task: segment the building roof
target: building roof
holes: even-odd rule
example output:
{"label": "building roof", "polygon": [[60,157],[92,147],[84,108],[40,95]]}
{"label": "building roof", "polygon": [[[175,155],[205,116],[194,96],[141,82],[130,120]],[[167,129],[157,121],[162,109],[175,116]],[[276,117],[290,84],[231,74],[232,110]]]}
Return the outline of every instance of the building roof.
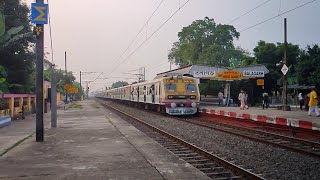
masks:
{"label": "building roof", "polygon": [[189,74],[194,75],[195,72],[199,72],[203,71],[210,72],[214,72],[216,73],[229,70],[235,70],[243,72],[244,71],[263,71],[265,75],[266,74],[270,72],[269,71],[264,65],[257,64],[259,65],[246,66],[244,67],[232,68],[222,67],[218,67],[203,65],[190,65],[172,70],[170,71],[163,72],[156,75],[155,79],[161,78],[165,76],[173,76],[181,74]]}

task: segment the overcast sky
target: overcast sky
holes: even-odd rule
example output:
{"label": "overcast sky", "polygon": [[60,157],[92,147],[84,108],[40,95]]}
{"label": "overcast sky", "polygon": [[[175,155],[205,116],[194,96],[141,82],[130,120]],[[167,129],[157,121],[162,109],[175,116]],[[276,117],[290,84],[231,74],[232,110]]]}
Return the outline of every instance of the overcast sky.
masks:
{"label": "overcast sky", "polygon": [[[165,0],[148,24],[121,59],[119,57],[146,22],[161,0],[49,0],[50,8],[53,44],[54,63],[64,70],[64,51],[67,51],[67,67],[69,71],[73,71],[79,82],[79,72],[99,72],[95,74],[85,74],[81,80],[94,80],[102,72],[104,73],[94,82],[89,84],[91,90],[101,89],[118,80],[133,81],[128,79],[136,76],[124,73],[139,73],[135,69],[146,66],[146,79],[153,79],[157,73],[169,70],[169,63],[167,63],[167,53],[173,43],[178,40],[177,35],[182,28],[191,24],[193,20],[202,19],[206,16],[214,18],[217,23],[225,24],[267,0],[192,0],[184,7],[138,50],[111,74],[109,73],[123,61],[180,7],[188,0]],[[240,37],[235,44],[251,52],[259,40],[264,40],[270,42],[283,42],[283,20],[286,16],[288,23],[288,42],[298,44],[304,49],[307,45],[318,44],[320,40],[320,0],[316,1],[301,8],[245,31],[241,31],[257,23],[307,2],[311,0],[272,0],[256,10],[232,23],[240,33]],[[46,24],[45,50],[50,53],[49,29]],[[27,0],[29,4],[34,0]]]}

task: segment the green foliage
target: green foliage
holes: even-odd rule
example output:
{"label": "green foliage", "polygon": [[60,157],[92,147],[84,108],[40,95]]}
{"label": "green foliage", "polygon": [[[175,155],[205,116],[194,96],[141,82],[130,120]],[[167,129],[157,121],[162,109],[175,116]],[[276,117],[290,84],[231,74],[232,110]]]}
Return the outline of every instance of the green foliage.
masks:
{"label": "green foliage", "polygon": [[224,88],[224,82],[220,81],[205,80],[201,80],[201,83],[199,85],[200,94],[205,95],[210,95],[217,96],[217,95],[220,91],[223,92]]}
{"label": "green foliage", "polygon": [[319,89],[320,87],[320,80],[319,82],[320,76],[320,48],[317,44],[312,47],[308,46],[306,49],[301,52],[301,56],[299,59],[297,66],[297,77],[299,84],[314,85]]}
{"label": "green foliage", "polygon": [[128,85],[128,82],[122,81],[118,81],[112,84],[112,88],[116,88]]}
{"label": "green foliage", "polygon": [[6,80],[7,74],[3,66],[0,65],[0,93],[4,93],[8,91],[8,83],[6,83]]}
{"label": "green foliage", "polygon": [[35,54],[32,47],[34,40],[33,36],[25,36],[25,34],[32,34],[31,27],[29,23],[29,10],[26,4],[19,0],[9,0],[11,1],[0,2],[0,34],[2,34],[2,41],[0,43],[0,63],[4,68],[7,74],[6,83],[5,81],[6,87],[1,88],[7,88],[6,92],[15,93],[30,93],[34,92],[34,64]]}
{"label": "green foliage", "polygon": [[[279,90],[279,89],[282,85],[282,74],[281,69],[283,65],[283,64],[280,63],[277,67],[277,62],[278,64],[281,60],[283,63],[284,51],[284,44],[280,43],[275,44],[273,43],[268,43],[264,41],[259,41],[257,46],[253,49],[256,62],[259,64],[263,64],[264,65],[269,69],[270,73],[266,75],[265,79],[266,89],[269,92],[273,90]],[[287,74],[288,79],[290,79],[290,83],[295,83],[296,81],[296,66],[298,59],[300,55],[300,50],[298,45],[294,45],[290,43],[290,44],[287,45],[287,66],[290,67],[290,68]]]}
{"label": "green foliage", "polygon": [[206,17],[205,16],[204,20],[195,20],[192,24],[188,26],[183,28],[181,32],[178,33],[179,41],[174,43],[172,48],[168,56],[170,61],[179,66],[183,66],[193,64],[200,64],[218,66],[225,66],[236,65],[238,60],[239,62],[242,57],[242,50],[234,48],[233,40],[236,38],[239,38],[239,34],[234,27],[230,25],[216,24],[213,19]]}

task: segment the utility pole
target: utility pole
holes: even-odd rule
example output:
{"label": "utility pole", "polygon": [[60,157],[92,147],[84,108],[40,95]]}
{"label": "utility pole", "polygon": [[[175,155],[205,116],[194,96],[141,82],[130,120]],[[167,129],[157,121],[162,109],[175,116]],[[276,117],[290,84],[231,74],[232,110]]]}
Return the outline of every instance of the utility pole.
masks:
{"label": "utility pole", "polygon": [[[67,84],[67,54],[65,50],[65,84]],[[68,96],[67,89],[65,89],[65,104],[68,104],[68,99],[67,98]]]}
{"label": "utility pole", "polygon": [[57,93],[56,89],[57,83],[56,78],[55,67],[54,69],[55,65],[53,63],[51,66],[52,70],[51,87],[51,127],[57,127],[57,98],[56,91]]}
{"label": "utility pole", "polygon": [[[43,82],[44,76],[43,78],[43,73],[44,63],[43,65],[44,59],[44,25],[42,24],[38,24],[37,23],[36,28],[39,32],[36,37],[36,52],[37,56],[36,61],[36,141],[39,142],[43,142],[44,138],[44,133],[43,114],[44,103],[43,96]],[[36,0],[36,3],[43,4],[45,0]]]}
{"label": "utility pole", "polygon": [[[283,77],[283,110],[286,111],[290,111],[290,107],[288,107],[287,96],[287,79],[286,72]],[[288,19],[284,18],[284,61],[283,63],[285,67],[287,64],[287,20]]]}
{"label": "utility pole", "polygon": [[82,100],[82,91],[81,78],[81,70],[80,72],[80,100]]}
{"label": "utility pole", "polygon": [[146,73],[145,67],[143,67],[144,71],[143,72],[143,78],[145,82],[146,80],[145,71]]}
{"label": "utility pole", "polygon": [[89,92],[89,85],[88,87],[89,82],[87,80],[86,85],[86,96],[88,100],[89,98],[88,99]]}

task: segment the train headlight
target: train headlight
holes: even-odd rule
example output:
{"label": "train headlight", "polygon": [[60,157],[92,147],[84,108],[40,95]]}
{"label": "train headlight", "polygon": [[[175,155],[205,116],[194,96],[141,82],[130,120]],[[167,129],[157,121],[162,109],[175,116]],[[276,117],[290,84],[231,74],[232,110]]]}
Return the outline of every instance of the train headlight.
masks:
{"label": "train headlight", "polygon": [[172,102],[171,105],[172,108],[175,108],[176,107],[176,103]]}
{"label": "train headlight", "polygon": [[193,108],[197,107],[197,103],[193,102],[192,101],[191,105]]}
{"label": "train headlight", "polygon": [[196,96],[193,95],[189,97],[192,99],[196,99]]}
{"label": "train headlight", "polygon": [[170,95],[169,94],[168,99],[173,99],[173,97],[174,96]]}

